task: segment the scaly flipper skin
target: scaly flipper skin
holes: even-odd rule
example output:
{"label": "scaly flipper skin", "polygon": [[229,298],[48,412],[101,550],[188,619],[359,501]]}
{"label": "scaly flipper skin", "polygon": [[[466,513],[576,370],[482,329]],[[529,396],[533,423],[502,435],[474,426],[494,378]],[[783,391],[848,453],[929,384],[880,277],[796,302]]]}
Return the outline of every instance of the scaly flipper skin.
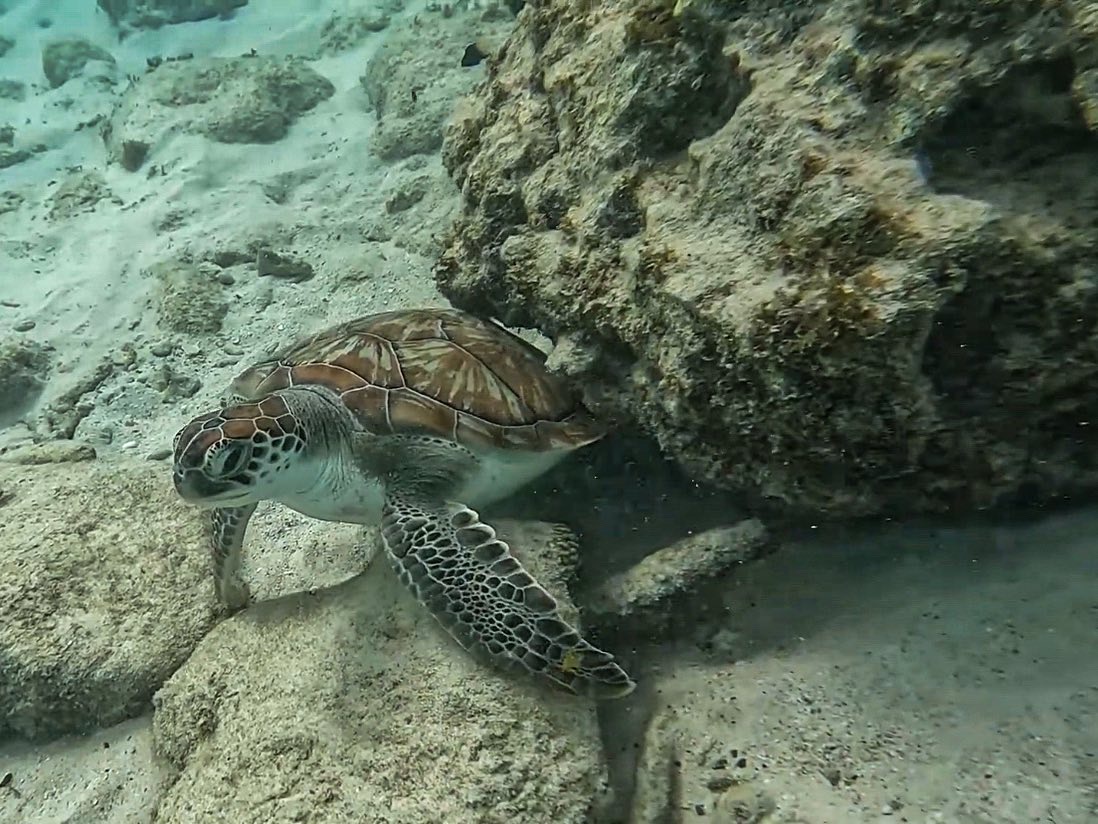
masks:
{"label": "scaly flipper skin", "polygon": [[560,617],[555,599],[534,580],[490,526],[480,521],[477,512],[458,503],[433,503],[412,494],[389,491],[382,511],[382,536],[386,552],[402,580],[462,647],[481,659],[499,665],[522,669],[570,692],[600,698],[616,698],[629,694],[636,685],[610,654],[594,647]]}
{"label": "scaly flipper skin", "polygon": [[249,504],[238,507],[212,509],[210,516],[211,558],[217,599],[232,611],[243,609],[250,601],[249,589],[240,576],[242,546],[247,525],[257,505]]}

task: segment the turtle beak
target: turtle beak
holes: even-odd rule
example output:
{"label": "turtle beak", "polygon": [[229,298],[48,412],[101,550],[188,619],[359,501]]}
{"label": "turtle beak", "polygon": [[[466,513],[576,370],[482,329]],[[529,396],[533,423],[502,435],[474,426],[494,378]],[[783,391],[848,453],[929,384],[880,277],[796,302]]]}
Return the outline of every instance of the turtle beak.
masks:
{"label": "turtle beak", "polygon": [[237,484],[212,481],[204,472],[182,470],[177,467],[173,473],[173,484],[178,495],[186,502],[204,508],[212,508],[245,502],[246,496]]}
{"label": "turtle beak", "polygon": [[216,494],[217,490],[210,488],[212,485],[205,483],[201,473],[183,471],[177,467],[173,473],[173,484],[177,494],[187,502],[199,504],[209,499],[212,494]]}

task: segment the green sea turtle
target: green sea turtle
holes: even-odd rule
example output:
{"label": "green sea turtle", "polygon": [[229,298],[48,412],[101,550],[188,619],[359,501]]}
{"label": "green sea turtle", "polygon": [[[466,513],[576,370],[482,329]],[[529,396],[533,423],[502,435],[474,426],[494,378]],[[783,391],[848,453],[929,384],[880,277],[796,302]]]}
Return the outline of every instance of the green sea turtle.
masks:
{"label": "green sea turtle", "polygon": [[274,500],[315,519],[380,525],[385,554],[419,601],[465,649],[485,660],[529,671],[571,692],[614,698],[629,693],[635,684],[609,653],[596,648],[560,617],[555,599],[541,587],[473,508],[505,497],[558,463],[567,453],[602,438],[603,428],[581,407],[562,379],[545,370],[543,353],[497,324],[452,309],[413,309],[377,314],[344,323],[301,340],[241,373],[233,382],[223,408],[194,417],[175,437],[173,478],[183,500],[213,509],[210,521],[215,590],[230,610],[246,607],[250,593],[240,578],[241,549],[247,524],[259,500]]}

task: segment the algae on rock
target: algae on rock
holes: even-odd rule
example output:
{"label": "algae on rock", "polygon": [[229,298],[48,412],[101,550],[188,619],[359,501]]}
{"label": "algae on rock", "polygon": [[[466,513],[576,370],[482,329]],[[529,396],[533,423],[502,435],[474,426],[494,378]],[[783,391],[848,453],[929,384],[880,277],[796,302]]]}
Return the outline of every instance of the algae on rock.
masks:
{"label": "algae on rock", "polygon": [[642,428],[694,475],[784,509],[836,515],[982,508],[1006,501],[1041,500],[1098,487],[1098,432],[1087,424],[1098,412],[1098,233],[1098,137],[1095,133],[1095,16],[1027,3],[892,3],[887,14],[872,4],[742,4],[552,0],[527,7],[485,81],[454,117],[443,148],[444,160],[463,193],[463,207],[435,273],[441,289],[456,305],[519,325],[539,327],[585,357],[572,358],[574,375],[598,413]]}

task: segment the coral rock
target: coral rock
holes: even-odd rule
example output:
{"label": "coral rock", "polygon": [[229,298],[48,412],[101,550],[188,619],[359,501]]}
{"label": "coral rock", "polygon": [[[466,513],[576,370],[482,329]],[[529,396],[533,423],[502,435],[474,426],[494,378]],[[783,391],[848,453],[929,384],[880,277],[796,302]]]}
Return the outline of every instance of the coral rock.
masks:
{"label": "coral rock", "polygon": [[436,271],[439,286],[457,306],[583,341],[591,357],[575,377],[599,413],[643,429],[696,477],[751,494],[780,508],[840,516],[982,507],[1013,500],[1037,500],[1098,486],[1098,395],[1098,271],[1098,178],[1093,39],[1088,16],[1046,13],[1038,3],[940,3],[735,5],[663,0],[549,0],[526,8],[484,83],[456,114],[443,147],[444,160],[463,193],[463,207]]}
{"label": "coral rock", "polygon": [[82,71],[89,61],[102,61],[113,66],[116,60],[109,52],[83,39],[70,39],[50,43],[44,48],[42,58],[44,74],[52,88],[57,88]]}
{"label": "coral rock", "polygon": [[[272,143],[282,138],[295,120],[334,94],[332,83],[296,58],[241,57],[166,62],[144,76],[128,90],[102,131],[112,158],[129,168],[137,168],[147,156],[181,132],[197,134],[222,143]],[[135,155],[134,143],[139,146],[140,162]]]}

